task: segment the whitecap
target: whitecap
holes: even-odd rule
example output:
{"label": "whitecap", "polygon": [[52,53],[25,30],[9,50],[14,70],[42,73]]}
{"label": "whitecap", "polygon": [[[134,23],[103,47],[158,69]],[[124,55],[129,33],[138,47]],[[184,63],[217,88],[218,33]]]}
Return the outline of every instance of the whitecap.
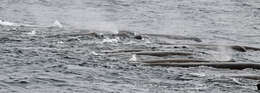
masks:
{"label": "whitecap", "polygon": [[133,54],[131,58],[130,57],[129,61],[134,62],[136,62],[137,61],[136,54]]}
{"label": "whitecap", "polygon": [[204,73],[188,73],[191,75],[195,77],[203,77],[208,76]]}
{"label": "whitecap", "polygon": [[105,38],[107,39],[103,39],[102,43],[118,43],[119,42],[117,38],[115,39]]}
{"label": "whitecap", "polygon": [[59,44],[63,44],[65,42],[61,41],[56,42]]}
{"label": "whitecap", "polygon": [[98,54],[94,51],[92,51],[91,54],[94,55],[100,55]]}
{"label": "whitecap", "polygon": [[34,30],[33,30],[30,32],[26,34],[30,35],[36,35],[37,32]]}

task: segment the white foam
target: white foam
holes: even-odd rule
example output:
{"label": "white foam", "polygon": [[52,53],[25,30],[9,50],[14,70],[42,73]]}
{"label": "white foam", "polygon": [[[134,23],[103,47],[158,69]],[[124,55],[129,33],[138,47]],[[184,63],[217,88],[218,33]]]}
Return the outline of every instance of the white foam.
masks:
{"label": "white foam", "polygon": [[116,39],[105,38],[107,39],[103,39],[102,43],[118,43],[119,41],[116,37]]}
{"label": "white foam", "polygon": [[204,73],[190,73],[190,75],[197,77],[205,77],[207,75]]}
{"label": "white foam", "polygon": [[59,44],[63,44],[65,42],[61,41],[56,42]]}
{"label": "white foam", "polygon": [[94,51],[92,51],[91,54],[94,55],[100,55],[98,54]]}
{"label": "white foam", "polygon": [[240,82],[235,78],[230,78],[231,80],[240,85],[244,85]]}
{"label": "white foam", "polygon": [[0,20],[0,25],[7,26],[19,26],[19,24],[6,21]]}
{"label": "white foam", "polygon": [[136,54],[133,54],[131,58],[130,57],[129,61],[134,62],[136,62],[137,61]]}
{"label": "white foam", "polygon": [[33,30],[30,32],[26,34],[30,35],[36,35],[37,32],[34,30]]}

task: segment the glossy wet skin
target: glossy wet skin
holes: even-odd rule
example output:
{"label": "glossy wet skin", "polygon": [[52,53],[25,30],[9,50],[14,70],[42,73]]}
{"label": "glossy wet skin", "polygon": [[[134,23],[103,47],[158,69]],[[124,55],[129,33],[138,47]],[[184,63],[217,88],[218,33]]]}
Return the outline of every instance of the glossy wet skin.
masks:
{"label": "glossy wet skin", "polygon": [[[235,0],[196,0],[192,1],[170,0],[148,0],[70,0],[2,0],[0,3],[0,9],[1,19],[12,22],[36,25],[47,25],[52,24],[55,20],[59,20],[65,27],[64,29],[52,28],[1,27],[0,54],[1,63],[0,68],[1,77],[0,78],[1,92],[9,92],[26,93],[30,92],[39,93],[47,93],[74,92],[78,93],[95,92],[128,92],[143,93],[152,92],[169,93],[173,92],[188,93],[211,93],[227,93],[231,92],[238,93],[257,93],[256,80],[242,79],[234,79],[227,75],[251,74],[259,76],[259,70],[250,69],[238,70],[218,69],[207,67],[180,68],[176,67],[152,67],[129,64],[129,59],[133,56],[130,54],[106,54],[102,51],[110,51],[116,49],[140,49],[161,50],[192,51],[199,54],[196,57],[208,58],[214,60],[227,57],[228,56],[240,62],[259,62],[259,51],[240,52],[236,52],[220,48],[219,51],[205,49],[199,50],[195,50],[191,45],[186,48],[171,46],[159,45],[157,39],[153,38],[146,38],[143,40],[132,38],[122,38],[117,42],[104,42],[105,37],[110,37],[116,40],[113,36],[107,35],[99,37],[85,35],[90,31],[103,31],[114,32],[120,30],[136,31],[140,33],[159,33],[197,37],[202,39],[201,43],[212,44],[240,44],[259,47],[259,37],[253,35],[259,34],[259,2],[256,0],[247,0],[243,1]],[[161,38],[161,40],[165,40],[172,43],[199,43],[189,40],[176,40]],[[162,58],[152,56],[137,56],[137,59],[143,59]],[[216,56],[203,55],[201,52],[207,52]],[[35,34],[29,34],[35,29]],[[98,55],[92,52],[95,51]]]}

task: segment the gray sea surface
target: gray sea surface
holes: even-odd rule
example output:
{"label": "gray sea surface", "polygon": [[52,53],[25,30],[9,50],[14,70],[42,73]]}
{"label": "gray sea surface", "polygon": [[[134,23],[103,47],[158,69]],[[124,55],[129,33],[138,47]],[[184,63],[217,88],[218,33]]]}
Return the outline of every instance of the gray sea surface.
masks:
{"label": "gray sea surface", "polygon": [[[233,78],[229,75],[260,75],[259,70],[249,68],[241,70],[226,69],[222,69],[203,66],[186,68],[176,67],[145,66],[136,64],[129,63],[129,59],[135,56],[130,53],[106,53],[107,51],[136,49],[168,51],[182,51],[196,53],[193,57],[210,60],[220,60],[233,59],[239,62],[248,62],[259,63],[260,51],[237,52],[221,46],[217,47],[217,50],[205,49],[197,49],[192,46],[174,45],[162,45],[159,43],[190,44],[236,45],[256,47],[260,47],[260,0],[0,0],[0,20],[13,23],[31,25],[29,26],[10,26],[0,25],[0,92],[3,93],[259,93],[256,88],[257,80],[241,78]],[[176,36],[195,37],[201,39],[202,43],[190,40],[176,40],[161,38],[155,38],[145,37],[141,40],[131,37],[114,36],[121,31],[125,31],[140,34],[164,34]],[[169,57],[137,56],[137,60],[156,59],[164,59]],[[63,27],[51,27],[54,23]],[[186,58],[181,56],[177,56],[177,58]],[[88,34],[94,32],[98,34]]]}

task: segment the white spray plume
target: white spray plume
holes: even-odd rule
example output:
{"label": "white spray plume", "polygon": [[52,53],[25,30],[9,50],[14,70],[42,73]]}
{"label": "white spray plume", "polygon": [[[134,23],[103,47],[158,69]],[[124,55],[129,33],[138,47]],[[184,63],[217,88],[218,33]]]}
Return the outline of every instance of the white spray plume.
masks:
{"label": "white spray plume", "polygon": [[232,51],[231,51],[229,47],[222,46],[218,46],[219,55],[216,56],[218,56],[217,60],[223,61],[227,61],[232,59],[231,54]]}
{"label": "white spray plume", "polygon": [[231,47],[224,46],[222,46],[226,44],[222,42],[223,43],[219,43],[219,45],[217,47],[217,51],[216,52],[211,55],[213,55],[213,59],[215,59],[217,61],[228,61],[232,59],[232,52],[230,48]]}
{"label": "white spray plume", "polygon": [[63,25],[57,20],[55,20],[52,26],[56,27],[63,28]]}

